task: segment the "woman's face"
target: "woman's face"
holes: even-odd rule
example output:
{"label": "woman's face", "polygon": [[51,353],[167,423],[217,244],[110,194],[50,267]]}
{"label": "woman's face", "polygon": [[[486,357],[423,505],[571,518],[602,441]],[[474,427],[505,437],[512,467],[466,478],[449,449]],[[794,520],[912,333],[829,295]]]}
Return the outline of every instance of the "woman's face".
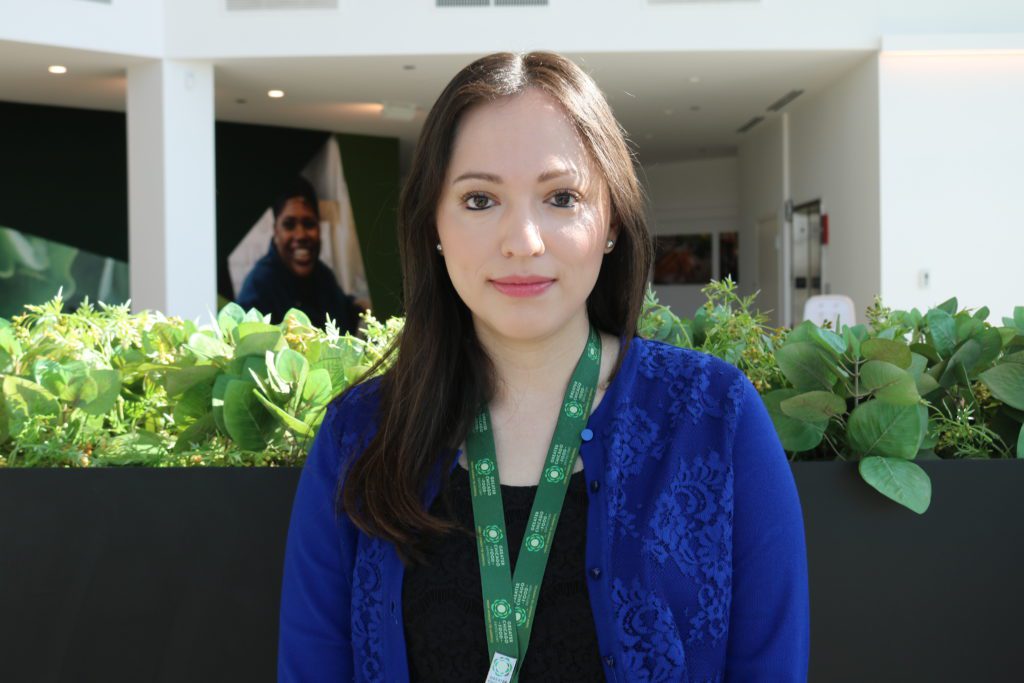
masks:
{"label": "woman's face", "polygon": [[545,338],[586,314],[586,301],[596,283],[608,239],[616,239],[610,224],[610,203],[607,185],[558,102],[532,87],[519,95],[474,107],[463,114],[454,140],[453,151],[436,214],[436,221],[446,267],[456,292],[471,311],[478,331],[514,340]]}

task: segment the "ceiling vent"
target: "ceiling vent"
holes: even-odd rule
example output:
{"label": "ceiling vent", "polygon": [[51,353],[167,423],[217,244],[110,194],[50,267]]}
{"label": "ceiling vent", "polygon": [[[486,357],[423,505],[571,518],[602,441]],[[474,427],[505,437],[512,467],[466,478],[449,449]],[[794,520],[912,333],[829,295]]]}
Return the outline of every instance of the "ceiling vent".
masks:
{"label": "ceiling vent", "polygon": [[338,0],[226,0],[226,7],[228,11],[267,10],[290,10],[313,9],[338,9]]}
{"label": "ceiling vent", "polygon": [[548,0],[495,0],[495,6],[504,6],[508,7],[517,6],[548,6]]}
{"label": "ceiling vent", "polygon": [[112,0],[83,0],[81,1],[91,2],[97,4],[108,4],[108,5],[112,4]]}
{"label": "ceiling vent", "polygon": [[736,131],[738,133],[744,133],[748,131],[759,123],[764,120],[762,116],[757,116],[752,118]]}
{"label": "ceiling vent", "polygon": [[775,102],[767,107],[767,110],[773,112],[777,112],[794,100],[804,92],[803,90],[792,90]]}
{"label": "ceiling vent", "polygon": [[471,7],[490,6],[490,0],[436,0],[436,7]]}

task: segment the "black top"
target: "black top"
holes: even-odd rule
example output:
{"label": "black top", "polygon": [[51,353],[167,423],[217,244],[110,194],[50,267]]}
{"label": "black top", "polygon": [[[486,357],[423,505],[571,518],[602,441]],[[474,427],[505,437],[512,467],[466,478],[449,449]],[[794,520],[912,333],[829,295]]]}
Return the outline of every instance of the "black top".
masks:
{"label": "black top", "polygon": [[304,312],[315,327],[324,327],[328,313],[343,335],[346,331],[354,334],[358,326],[358,315],[361,309],[355,305],[353,298],[344,293],[330,268],[318,259],[310,277],[301,278],[296,275],[283,263],[272,242],[267,254],[258,261],[247,276],[237,297],[237,303],[244,309],[255,308],[263,314],[270,314],[272,323],[279,324],[289,309],[295,308]]}
{"label": "black top", "polygon": [[[433,514],[455,520],[468,533],[453,533],[437,539],[428,551],[428,563],[408,566],[404,577],[402,604],[411,682],[478,683],[485,679],[489,666],[480,575],[474,536],[467,531],[474,528],[468,471],[457,465],[451,475],[447,492],[439,496],[430,509]],[[588,496],[583,471],[572,475],[541,587],[534,625],[520,679],[523,683],[604,680],[585,572],[585,550]],[[501,486],[512,567],[517,559],[537,486]]]}

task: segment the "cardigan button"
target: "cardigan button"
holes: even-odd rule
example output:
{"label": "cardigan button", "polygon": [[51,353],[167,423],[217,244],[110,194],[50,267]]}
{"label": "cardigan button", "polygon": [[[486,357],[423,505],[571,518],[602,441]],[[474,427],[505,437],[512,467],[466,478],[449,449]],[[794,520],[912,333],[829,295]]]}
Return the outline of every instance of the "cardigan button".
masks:
{"label": "cardigan button", "polygon": [[585,442],[590,442],[593,438],[593,431],[588,428],[584,428],[580,433],[581,439]]}
{"label": "cardigan button", "polygon": [[590,487],[592,492],[595,493],[599,492],[601,485],[599,481],[595,479],[591,482]]}
{"label": "cardigan button", "polygon": [[589,573],[593,579],[599,579],[602,574],[601,569],[597,567],[591,568]]}
{"label": "cardigan button", "polygon": [[615,661],[613,656],[609,655],[604,658],[605,665],[610,668],[614,668]]}

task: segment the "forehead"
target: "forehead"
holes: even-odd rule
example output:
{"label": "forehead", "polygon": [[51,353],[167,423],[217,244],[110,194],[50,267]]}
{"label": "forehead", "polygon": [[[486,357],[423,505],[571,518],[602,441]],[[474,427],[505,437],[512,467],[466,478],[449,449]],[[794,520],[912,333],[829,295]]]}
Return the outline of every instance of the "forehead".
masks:
{"label": "forehead", "polygon": [[301,196],[296,196],[286,200],[281,210],[282,213],[305,213],[313,211],[313,207]]}
{"label": "forehead", "polygon": [[595,168],[587,150],[562,106],[554,98],[532,87],[520,94],[472,107],[463,114],[456,131],[448,174],[450,178],[467,171],[494,173],[512,179],[518,177],[535,179],[538,174],[552,167],[564,166],[575,170],[582,175],[589,175]]}

